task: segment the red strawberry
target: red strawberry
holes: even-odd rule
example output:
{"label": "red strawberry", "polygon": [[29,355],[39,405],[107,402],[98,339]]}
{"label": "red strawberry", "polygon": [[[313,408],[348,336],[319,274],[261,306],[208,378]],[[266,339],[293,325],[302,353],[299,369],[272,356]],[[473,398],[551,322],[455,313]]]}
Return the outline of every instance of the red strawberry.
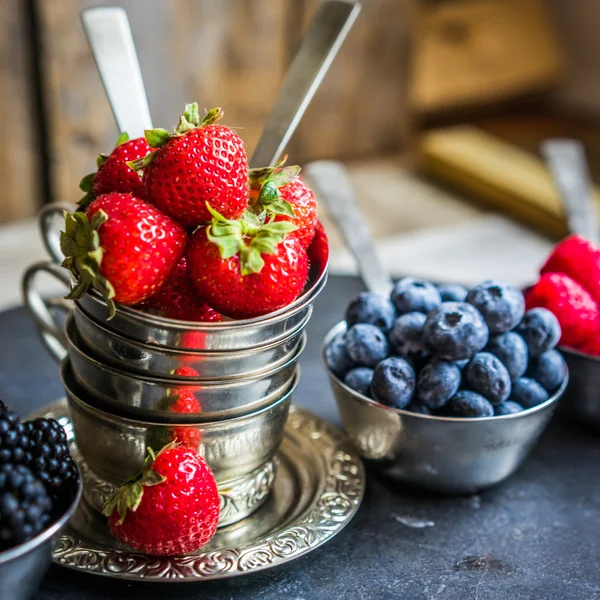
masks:
{"label": "red strawberry", "polygon": [[186,226],[197,226],[210,221],[211,216],[206,207],[207,202],[227,218],[238,218],[248,206],[249,195],[247,159],[243,141],[232,129],[214,124],[224,115],[220,108],[213,109],[200,121],[198,107],[195,103],[187,106],[173,135],[162,129],[147,131],[146,138],[151,147],[159,148],[143,159],[130,163],[134,169],[144,168],[144,186],[147,198],[160,209]]}
{"label": "red strawberry", "polygon": [[232,318],[250,318],[266,314],[284,307],[294,300],[302,291],[308,274],[308,257],[298,239],[287,234],[295,229],[290,222],[273,222],[262,224],[254,214],[247,213],[241,221],[226,220],[213,210],[214,219],[211,225],[199,229],[194,233],[187,254],[189,272],[198,293],[220,312]]}
{"label": "red strawberry", "polygon": [[320,275],[327,266],[329,258],[329,245],[327,235],[321,222],[317,218],[315,229],[315,233],[312,241],[307,251],[311,267],[311,270],[315,269],[319,275]]}
{"label": "red strawberry", "polygon": [[[171,401],[168,407],[169,412],[179,414],[187,415],[201,412],[201,406],[199,401],[195,395],[193,387],[183,386],[177,391],[176,401]],[[170,431],[170,437],[172,441],[197,451],[202,439],[202,434],[198,429],[188,426],[174,426]],[[194,378],[199,376],[198,372],[191,367],[185,366],[175,369],[174,375],[184,378]]]}
{"label": "red strawberry", "polygon": [[174,445],[167,445],[155,456],[151,449],[141,472],[127,480],[104,504],[103,514],[108,517],[111,532],[119,540],[135,550],[145,554],[170,556],[194,552],[207,543],[213,536],[216,530],[220,512],[219,496],[215,479],[204,459],[192,450]]}
{"label": "red strawberry", "polygon": [[159,291],[143,304],[143,308],[148,308],[160,315],[169,318],[187,321],[210,322],[222,321],[222,316],[213,309],[206,303],[199,299],[188,275],[185,256],[183,257]]}
{"label": "red strawberry", "polygon": [[589,340],[581,347],[581,351],[585,353],[589,354],[593,356],[600,357],[600,334]]}
{"label": "red strawberry", "polygon": [[317,203],[313,192],[302,180],[298,175],[301,168],[295,166],[282,168],[253,169],[250,173],[250,180],[252,188],[252,195],[255,199],[253,206],[254,212],[259,214],[264,210],[269,215],[276,215],[275,221],[287,220],[294,224],[297,228],[293,235],[297,237],[304,248],[308,248],[314,236],[317,219]]}
{"label": "red strawberry", "polygon": [[80,190],[87,192],[83,199],[79,202],[80,206],[87,207],[95,197],[111,192],[130,193],[139,198],[144,198],[143,183],[140,174],[131,169],[126,163],[146,157],[152,150],[144,138],[138,138],[130,140],[128,134],[124,132],[120,136],[114,149],[108,156],[100,154],[97,161],[98,171],[84,177],[80,184]]}
{"label": "red strawberry", "polygon": [[578,283],[566,275],[559,273],[545,273],[540,279],[526,294],[526,300],[527,308],[542,307],[551,311],[557,317],[562,329],[561,345],[574,348],[579,348],[598,335],[600,323],[600,311],[598,305],[592,296]]}
{"label": "red strawberry", "polygon": [[541,270],[542,273],[551,272],[566,274],[587,289],[597,302],[600,302],[600,248],[578,235],[573,235],[566,238],[555,247]]}
{"label": "red strawberry", "polygon": [[114,316],[116,302],[128,305],[138,304],[154,294],[163,284],[184,253],[187,241],[187,234],[181,226],[153,206],[128,194],[111,193],[99,197],[91,204],[86,213],[77,212],[65,213],[65,231],[61,233],[61,248],[66,258],[62,265],[69,269],[77,279],[77,283],[67,298],[74,299],[81,297],[91,285],[102,293],[109,307],[110,315]]}

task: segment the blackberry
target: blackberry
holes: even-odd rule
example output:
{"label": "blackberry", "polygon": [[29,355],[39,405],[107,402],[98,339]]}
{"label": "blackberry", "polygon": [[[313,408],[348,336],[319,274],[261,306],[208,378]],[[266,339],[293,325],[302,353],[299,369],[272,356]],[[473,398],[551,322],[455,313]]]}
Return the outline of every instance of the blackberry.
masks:
{"label": "blackberry", "polygon": [[27,435],[26,427],[20,420],[17,414],[9,410],[2,404],[0,411],[0,464],[29,464],[31,457],[31,443]]}
{"label": "blackberry", "polygon": [[31,458],[29,465],[34,474],[43,482],[49,492],[54,495],[64,484],[78,479],[77,467],[69,452],[66,435],[63,428],[55,419],[39,418],[24,424],[31,444],[30,450]]}
{"label": "blackberry", "polygon": [[24,465],[2,464],[0,468],[0,550],[10,548],[27,540],[44,530],[49,523],[52,504],[44,485],[34,475],[29,468]]}

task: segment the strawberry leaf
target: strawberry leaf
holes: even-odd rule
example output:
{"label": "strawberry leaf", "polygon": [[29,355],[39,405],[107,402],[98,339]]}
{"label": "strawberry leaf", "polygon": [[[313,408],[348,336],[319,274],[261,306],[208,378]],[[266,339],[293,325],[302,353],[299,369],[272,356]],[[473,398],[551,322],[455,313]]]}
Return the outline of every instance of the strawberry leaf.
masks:
{"label": "strawberry leaf", "polygon": [[160,128],[145,130],[145,137],[147,142],[150,147],[155,148],[159,148],[171,139],[171,134],[167,130]]}
{"label": "strawberry leaf", "polygon": [[116,142],[115,147],[117,147],[130,140],[130,136],[127,132],[123,131],[124,132],[121,132]]}
{"label": "strawberry leaf", "polygon": [[86,192],[91,192],[92,188],[93,181],[95,174],[96,173],[91,173],[82,178],[80,182],[79,187],[81,191]]}
{"label": "strawberry leaf", "polygon": [[267,213],[273,215],[283,215],[291,217],[295,216],[294,210],[292,206],[289,202],[282,200],[278,200],[268,204],[266,207]]}
{"label": "strawberry leaf", "polygon": [[301,167],[297,165],[293,166],[289,166],[281,169],[276,169],[270,179],[278,188],[294,180],[298,176],[301,171]]}
{"label": "strawberry leaf", "polygon": [[201,122],[199,126],[203,127],[206,126],[211,125],[217,122],[224,116],[224,112],[220,107],[216,107],[207,112]]}
{"label": "strawberry leaf", "polygon": [[264,265],[264,260],[259,249],[251,246],[249,247],[245,246],[240,253],[240,267],[242,276],[246,276],[252,274],[259,273],[262,269]]}
{"label": "strawberry leaf", "polygon": [[96,164],[98,169],[99,168],[105,163],[108,158],[108,155],[103,153],[100,153],[97,157]]}

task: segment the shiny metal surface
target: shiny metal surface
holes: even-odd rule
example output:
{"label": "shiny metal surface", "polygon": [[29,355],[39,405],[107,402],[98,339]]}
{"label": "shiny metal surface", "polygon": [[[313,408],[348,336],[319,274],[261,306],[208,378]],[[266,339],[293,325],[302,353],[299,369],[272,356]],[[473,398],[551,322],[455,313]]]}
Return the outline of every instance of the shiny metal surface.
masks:
{"label": "shiny metal surface", "polygon": [[559,413],[577,420],[583,424],[600,432],[600,358],[584,354],[571,349],[559,348],[566,361],[570,372],[570,382],[559,407]]}
{"label": "shiny metal surface", "polygon": [[[348,524],[361,504],[366,482],[361,460],[344,434],[321,419],[304,410],[291,406],[282,443],[276,455],[278,467],[271,493],[265,504],[246,519],[228,527],[219,529],[213,539],[196,554],[177,557],[148,557],[134,552],[119,544],[110,534],[105,522],[88,503],[82,502],[59,541],[54,553],[54,561],[61,566],[118,579],[152,582],[190,582],[238,576],[281,565],[304,555],[327,542]],[[66,401],[59,401],[38,414],[64,419],[68,413]]]}
{"label": "shiny metal surface", "polygon": [[61,377],[67,393],[70,415],[74,427],[78,448],[89,469],[102,480],[114,485],[119,485],[132,474],[140,470],[149,446],[156,450],[173,441],[177,441],[195,449],[204,456],[214,474],[218,484],[244,477],[266,465],[274,456],[281,441],[292,395],[298,380],[297,374],[286,393],[269,405],[245,416],[218,421],[198,422],[191,424],[189,420],[171,424],[159,421],[144,421],[121,417],[105,411],[100,403],[88,404],[85,392],[76,384],[67,361],[61,365]]}
{"label": "shiny metal surface", "polygon": [[[84,312],[79,305],[72,311],[80,338],[86,351],[103,362],[121,369],[153,377],[169,378],[174,377],[180,378],[189,376],[198,379],[228,379],[255,375],[283,364],[298,354],[304,343],[304,328],[312,312],[311,306],[305,318],[289,336],[275,343],[240,351],[223,352],[215,351],[202,352],[198,351],[181,351],[143,343],[132,340],[107,329]],[[192,369],[197,373],[183,376],[175,371],[183,366]]]}
{"label": "shiny metal surface", "polygon": [[[560,390],[546,402],[534,408],[513,415],[474,419],[449,418],[416,414],[383,406],[357,393],[345,385],[331,372],[323,360],[345,429],[361,455],[388,476],[404,484],[437,492],[454,494],[471,493],[494,486],[513,474],[526,457],[549,421],[568,383],[568,372]],[[323,347],[336,335],[345,330],[345,323],[339,323],[326,336]]]}
{"label": "shiny metal surface", "polygon": [[346,247],[350,250],[357,262],[362,280],[369,290],[387,296],[391,293],[393,285],[391,275],[386,270],[376,254],[371,236],[364,219],[360,213],[356,199],[356,195],[346,170],[342,163],[334,161],[318,161],[306,165],[304,172],[312,185],[318,200],[323,201],[343,237]]}
{"label": "shiny metal surface", "polygon": [[320,84],[359,14],[361,7],[359,3],[342,0],[324,0],[320,6],[307,29],[298,51],[289,69],[267,123],[250,161],[251,167],[262,167],[274,165],[281,157],[289,141]]}
{"label": "shiny metal surface", "polygon": [[570,230],[592,241],[596,244],[600,243],[600,232],[593,188],[583,145],[580,141],[574,139],[560,138],[545,140],[541,146],[542,153],[552,174],[559,192]]}
{"label": "shiny metal surface", "polygon": [[[141,419],[196,422],[203,422],[231,418],[250,413],[272,403],[288,390],[296,375],[297,360],[304,347],[304,336],[295,355],[282,365],[253,377],[215,381],[184,379],[177,380],[145,377],[108,366],[86,354],[74,326],[74,322],[71,317],[67,323],[69,363],[78,386],[86,392],[91,402],[100,401],[110,408],[110,412]],[[173,407],[182,395],[186,398],[195,397],[201,410],[180,415]]]}
{"label": "shiny metal surface", "polygon": [[127,132],[131,138],[142,137],[145,130],[153,128],[141,72],[126,11],[120,7],[98,6],[81,11],[82,23],[103,84],[116,120],[120,132]]}
{"label": "shiny metal surface", "polygon": [[74,492],[73,500],[64,513],[49,527],[44,531],[30,540],[14,548],[0,552],[0,600],[31,600],[36,597],[38,589],[51,563],[57,542],[75,511],[81,498],[82,486],[80,482]]}

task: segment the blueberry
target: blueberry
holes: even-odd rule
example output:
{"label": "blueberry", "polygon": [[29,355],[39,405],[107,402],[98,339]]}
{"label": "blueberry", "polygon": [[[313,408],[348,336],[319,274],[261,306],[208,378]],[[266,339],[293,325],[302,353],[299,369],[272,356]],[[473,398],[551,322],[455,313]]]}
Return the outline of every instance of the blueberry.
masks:
{"label": "blueberry", "polygon": [[363,366],[374,367],[387,356],[389,347],[387,339],[385,335],[378,327],[368,324],[357,324],[350,328],[345,334],[346,348],[349,355],[352,360],[359,365]]}
{"label": "blueberry", "polygon": [[528,372],[528,377],[536,380],[550,393],[556,391],[563,382],[565,376],[566,364],[561,354],[556,350],[549,350],[541,355],[538,360],[532,363]]}
{"label": "blueberry", "polygon": [[416,396],[419,402],[427,406],[431,409],[438,409],[445,405],[458,391],[460,387],[462,376],[460,369],[453,363],[438,361],[433,361],[424,367],[418,376]]}
{"label": "blueberry", "polygon": [[366,367],[359,367],[351,370],[347,373],[344,379],[345,384],[362,395],[369,397],[371,396],[370,390],[374,372],[373,369]]}
{"label": "blueberry", "polygon": [[424,405],[419,402],[413,400],[413,401],[408,404],[405,408],[405,410],[410,412],[427,415],[431,415],[432,413],[431,409]]}
{"label": "blueberry", "polygon": [[437,286],[437,288],[443,302],[453,301],[456,302],[465,302],[468,292],[467,288],[461,285],[455,284],[441,284]]}
{"label": "blueberry", "polygon": [[536,381],[530,378],[523,377],[514,382],[512,389],[512,393],[510,397],[511,400],[523,406],[525,409],[534,407],[548,400],[549,398],[548,392]]}
{"label": "blueberry", "polygon": [[435,286],[431,283],[427,281],[410,277],[406,277],[396,283],[391,294],[391,299],[400,315],[411,312],[420,312],[426,314],[434,308],[440,305],[442,301],[440,294]]}
{"label": "blueberry", "polygon": [[458,361],[470,358],[486,346],[489,336],[489,331],[481,314],[470,303],[444,302],[428,314],[424,328],[424,339],[426,344],[432,351],[436,357],[450,361]]}
{"label": "blueberry", "polygon": [[373,325],[381,329],[382,331],[387,332],[392,328],[396,314],[394,306],[390,300],[384,296],[371,292],[363,292],[350,303],[346,311],[346,321],[349,328],[358,323],[364,323]]}
{"label": "blueberry", "polygon": [[416,377],[414,369],[406,360],[396,357],[390,357],[379,363],[375,369],[372,385],[372,395],[375,400],[386,405],[401,409],[405,408],[413,398],[416,385]]}
{"label": "blueberry", "polygon": [[496,416],[515,414],[523,411],[524,409],[521,405],[514,401],[508,400],[493,409]]}
{"label": "blueberry", "polygon": [[413,361],[418,361],[428,354],[423,340],[423,329],[426,319],[424,314],[417,312],[411,312],[400,316],[396,320],[388,336],[391,348],[393,352],[403,358]]}
{"label": "blueberry", "polygon": [[458,417],[486,417],[493,416],[494,412],[494,408],[486,398],[475,392],[464,390],[460,390],[454,397],[450,399],[448,407],[451,415]]}
{"label": "blueberry", "polygon": [[470,361],[470,359],[469,358],[461,360],[455,361],[452,362],[462,371],[463,369],[464,371],[464,369]]}
{"label": "blueberry", "polygon": [[518,325],[522,319],[525,311],[525,301],[522,293],[516,286],[497,280],[487,280],[474,288],[467,294],[467,302],[476,307],[482,314],[492,334],[503,333],[509,331]]}
{"label": "blueberry", "polygon": [[515,330],[525,339],[529,349],[530,358],[538,358],[545,352],[554,348],[559,342],[561,335],[561,330],[559,322],[553,313],[543,308],[533,308],[525,313],[522,321]]}
{"label": "blueberry", "polygon": [[496,406],[508,399],[511,393],[511,382],[509,372],[500,359],[488,352],[477,353],[467,366],[464,372],[464,377],[465,387],[480,394],[486,398],[492,405]]}
{"label": "blueberry", "polygon": [[529,361],[529,351],[524,339],[518,334],[514,332],[508,332],[503,334],[492,336],[486,348],[486,352],[490,352],[499,358],[506,367],[510,375],[512,382],[524,375],[527,369]]}
{"label": "blueberry", "polygon": [[325,360],[328,366],[335,375],[342,379],[349,370],[356,366],[348,354],[345,341],[344,334],[339,334],[331,340],[325,349]]}

